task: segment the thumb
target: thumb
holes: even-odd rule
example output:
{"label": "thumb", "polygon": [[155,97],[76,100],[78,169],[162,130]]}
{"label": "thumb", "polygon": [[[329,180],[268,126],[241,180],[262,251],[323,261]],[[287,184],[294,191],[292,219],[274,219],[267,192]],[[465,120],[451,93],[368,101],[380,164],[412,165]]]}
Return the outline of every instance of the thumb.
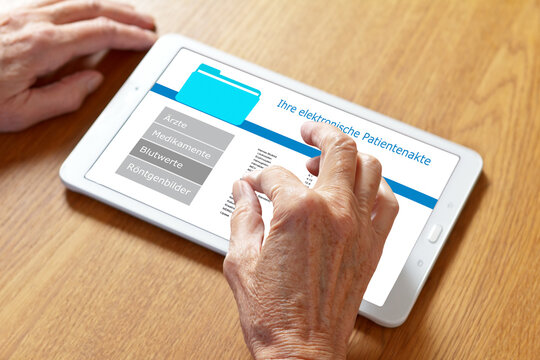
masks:
{"label": "thumb", "polygon": [[262,213],[259,201],[252,187],[245,180],[237,180],[233,186],[233,195],[235,203],[235,210],[232,215],[231,220],[231,235],[229,245],[229,251],[225,259],[224,266],[224,272],[229,282],[243,273],[248,269],[249,265],[256,261],[260,253],[264,234],[264,224],[262,218]]}
{"label": "thumb", "polygon": [[37,88],[31,88],[15,96],[6,104],[3,113],[9,114],[5,118],[0,120],[3,130],[12,131],[21,130],[47,119],[77,110],[81,105],[84,99],[91,93],[96,90],[103,80],[103,76],[99,72],[92,70],[84,70],[63,78],[59,81],[49,85]]}

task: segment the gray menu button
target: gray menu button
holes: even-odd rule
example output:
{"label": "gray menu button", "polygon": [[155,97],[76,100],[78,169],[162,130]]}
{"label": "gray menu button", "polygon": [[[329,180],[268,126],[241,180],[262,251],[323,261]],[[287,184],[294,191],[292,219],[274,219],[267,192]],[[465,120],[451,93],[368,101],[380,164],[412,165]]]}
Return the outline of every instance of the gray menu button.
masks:
{"label": "gray menu button", "polygon": [[185,204],[190,205],[196,194],[199,190],[200,186],[180,177],[170,173],[157,167],[132,156],[128,156],[117,170],[118,174],[167,196],[179,201]]}
{"label": "gray menu button", "polygon": [[213,169],[196,161],[179,154],[162,147],[143,139],[141,139],[129,154],[133,156],[148,162],[194,182],[202,185],[212,170]]}
{"label": "gray menu button", "polygon": [[158,124],[152,124],[143,136],[143,138],[151,141],[171,150],[184,155],[212,167],[215,165],[223,153],[224,152],[206,144],[163,126]]}
{"label": "gray menu button", "polygon": [[171,109],[166,106],[164,109],[156,119],[155,123],[163,125],[206,143],[211,145],[224,151],[235,136],[215,127],[195,119],[187,115]]}

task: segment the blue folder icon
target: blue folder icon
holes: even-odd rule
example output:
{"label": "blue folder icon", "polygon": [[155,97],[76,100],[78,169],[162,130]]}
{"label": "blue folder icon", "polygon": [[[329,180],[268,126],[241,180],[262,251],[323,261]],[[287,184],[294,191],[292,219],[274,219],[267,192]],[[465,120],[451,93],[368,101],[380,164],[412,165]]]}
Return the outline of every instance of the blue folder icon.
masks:
{"label": "blue folder icon", "polygon": [[258,102],[261,94],[259,90],[246,85],[227,77],[221,75],[219,70],[205,64],[201,64],[195,72],[193,72],[177,94],[175,98],[178,102],[235,125],[240,125],[246,118]]}

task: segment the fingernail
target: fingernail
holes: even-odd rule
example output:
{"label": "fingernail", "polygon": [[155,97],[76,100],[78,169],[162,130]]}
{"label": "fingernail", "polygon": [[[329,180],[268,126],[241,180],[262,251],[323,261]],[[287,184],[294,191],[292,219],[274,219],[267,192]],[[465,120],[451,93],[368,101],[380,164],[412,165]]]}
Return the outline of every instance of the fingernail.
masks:
{"label": "fingernail", "polygon": [[86,84],[87,88],[89,93],[94,92],[99,86],[102,82],[103,81],[103,77],[101,74],[97,73],[96,74],[89,78],[89,79]]}

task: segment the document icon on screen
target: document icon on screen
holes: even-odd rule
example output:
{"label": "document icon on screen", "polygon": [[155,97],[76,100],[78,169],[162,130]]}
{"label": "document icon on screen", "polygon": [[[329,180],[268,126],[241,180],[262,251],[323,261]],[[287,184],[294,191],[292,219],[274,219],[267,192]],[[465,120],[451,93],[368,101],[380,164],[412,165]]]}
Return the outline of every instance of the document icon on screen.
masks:
{"label": "document icon on screen", "polygon": [[175,97],[178,102],[235,125],[240,125],[246,118],[258,102],[261,94],[262,93],[258,90],[235,80],[221,75],[219,70],[205,64],[201,64],[195,72],[193,72]]}

